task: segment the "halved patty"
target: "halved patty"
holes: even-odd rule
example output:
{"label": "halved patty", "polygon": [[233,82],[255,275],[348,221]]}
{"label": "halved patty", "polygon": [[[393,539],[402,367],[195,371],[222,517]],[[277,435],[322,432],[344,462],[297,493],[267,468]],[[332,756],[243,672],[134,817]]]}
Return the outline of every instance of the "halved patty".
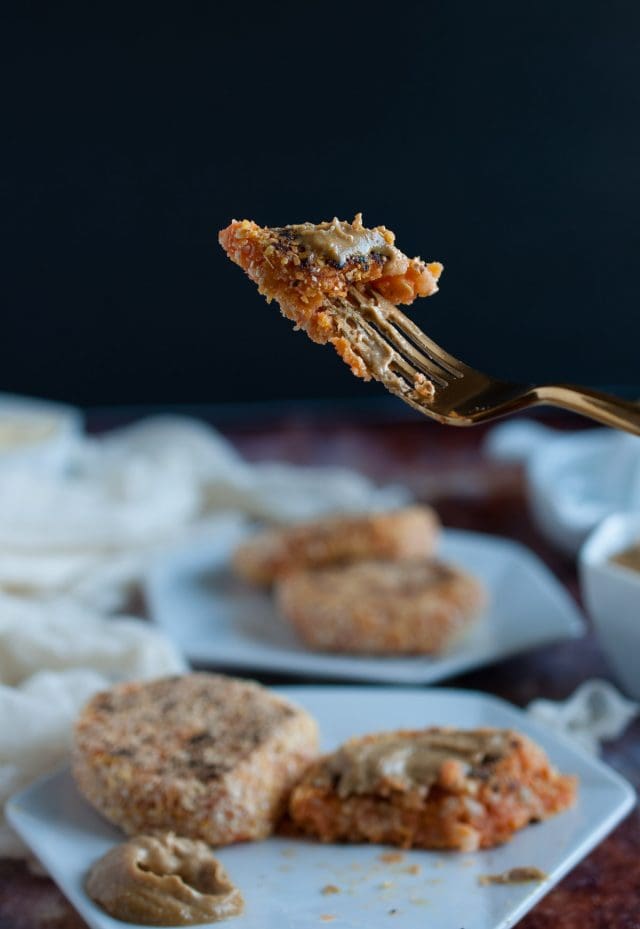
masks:
{"label": "halved patty", "polygon": [[76,723],[73,753],[73,775],[82,793],[104,816],[130,834],[170,831],[218,845],[268,836],[280,816],[292,787],[317,753],[317,725],[308,713],[259,685],[221,675],[198,673],[146,682],[121,684],[95,696],[82,711]]}
{"label": "halved patty", "polygon": [[318,224],[305,223],[278,227],[261,227],[251,220],[234,221],[219,233],[219,241],[229,258],[244,270],[268,301],[275,299],[286,317],[292,320],[316,342],[332,344],[354,373],[366,380],[373,378],[384,381],[387,375],[385,358],[378,358],[375,351],[368,352],[363,345],[358,348],[349,318],[360,312],[359,302],[369,303],[371,292],[395,305],[412,303],[418,296],[428,296],[437,292],[442,266],[439,262],[426,263],[419,258],[410,259],[396,247],[394,233],[382,226],[370,229],[363,226],[361,214],[357,214],[352,223],[336,219]]}
{"label": "halved patty", "polygon": [[312,765],[292,794],[288,813],[298,829],[325,842],[370,842],[391,844],[406,848],[453,849],[468,851],[489,847],[508,841],[516,830],[569,808],[575,800],[576,778],[557,773],[542,749],[527,737],[514,730],[488,729],[464,730],[433,728],[421,730],[401,730],[353,739]]}

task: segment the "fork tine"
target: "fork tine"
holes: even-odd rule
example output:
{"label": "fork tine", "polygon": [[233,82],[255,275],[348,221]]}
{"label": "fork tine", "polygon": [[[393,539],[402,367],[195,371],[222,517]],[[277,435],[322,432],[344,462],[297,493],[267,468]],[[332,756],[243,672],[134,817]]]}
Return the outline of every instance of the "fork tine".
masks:
{"label": "fork tine", "polygon": [[406,358],[396,350],[394,346],[387,341],[380,330],[362,315],[357,323],[361,331],[367,335],[370,341],[382,350],[388,352],[389,356],[388,366],[397,381],[401,375],[407,383],[400,383],[396,385],[403,393],[414,390],[421,373],[426,373],[430,379],[442,387],[447,387],[447,382],[443,376],[444,372],[440,369],[434,369],[433,373],[427,372],[422,372],[417,368],[412,366]]}
{"label": "fork tine", "polygon": [[414,364],[416,371],[400,363],[400,359],[396,357],[396,363],[413,384],[418,373],[422,373],[442,387],[446,387],[451,377],[451,372],[443,365],[418,350],[414,344],[405,338],[402,332],[391,324],[388,310],[393,306],[385,300],[383,304],[379,298],[365,299],[354,289],[349,301],[359,309],[359,324],[367,326],[367,331],[371,338],[382,338],[401,356]]}
{"label": "fork tine", "polygon": [[413,363],[417,369],[442,386],[446,386],[451,378],[451,373],[447,368],[421,352],[410,342],[404,336],[401,331],[393,326],[385,316],[382,320],[376,320],[380,330],[396,350],[409,361]]}
{"label": "fork tine", "polygon": [[431,358],[442,366],[447,372],[456,378],[461,378],[472,369],[443,349],[426,335],[414,322],[395,306],[391,305],[387,308],[385,305],[385,314],[421,349]]}
{"label": "fork tine", "polygon": [[[400,373],[407,381],[409,388],[413,388],[415,384],[420,372],[411,366],[408,361],[399,354],[394,351],[390,364],[396,374]],[[446,382],[438,378],[437,382],[441,387],[446,387]],[[433,376],[432,380],[437,380]]]}

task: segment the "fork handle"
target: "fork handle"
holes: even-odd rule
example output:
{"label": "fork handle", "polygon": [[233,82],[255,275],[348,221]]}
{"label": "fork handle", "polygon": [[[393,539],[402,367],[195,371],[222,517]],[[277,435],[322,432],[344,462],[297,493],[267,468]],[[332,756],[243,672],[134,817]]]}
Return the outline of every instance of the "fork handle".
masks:
{"label": "fork handle", "polygon": [[610,427],[621,429],[636,435],[640,435],[640,404],[634,403],[603,393],[569,385],[547,385],[534,388],[537,403],[552,405],[572,411],[588,417]]}

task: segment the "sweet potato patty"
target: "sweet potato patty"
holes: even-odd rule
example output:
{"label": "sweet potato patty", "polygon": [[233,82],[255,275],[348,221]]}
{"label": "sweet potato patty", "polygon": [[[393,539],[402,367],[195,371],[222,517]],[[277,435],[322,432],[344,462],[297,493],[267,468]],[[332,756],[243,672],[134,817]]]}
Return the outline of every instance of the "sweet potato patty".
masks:
{"label": "sweet potato patty", "polygon": [[289,792],[317,751],[317,726],[308,713],[257,684],[219,675],[198,673],[146,682],[122,684],[95,696],[82,711],[76,723],[72,770],[79,789],[98,811],[129,834],[171,832],[217,845],[265,837],[271,832],[285,805]]}
{"label": "sweet potato patty", "polygon": [[251,220],[234,221],[219,233],[219,241],[230,259],[240,266],[256,284],[263,295],[278,302],[284,315],[306,331],[313,341],[332,344],[356,374],[366,380],[376,376],[376,370],[354,348],[343,310],[352,314],[354,299],[348,300],[353,291],[366,299],[369,286],[378,295],[395,305],[412,303],[418,296],[428,296],[436,292],[442,266],[439,262],[425,263],[419,258],[410,259],[395,247],[395,235],[384,227],[368,229],[363,226],[361,214],[357,214],[352,223],[335,220],[315,225],[308,223],[275,228],[261,227]]}
{"label": "sweet potato patty", "polygon": [[422,558],[395,562],[385,561],[363,561],[345,567],[295,573],[281,579],[275,588],[279,610],[290,622],[307,646],[316,650],[357,654],[428,654],[440,652],[457,640],[469,627],[485,603],[484,588],[480,582],[465,572],[442,563]]}
{"label": "sweet potato patty", "polygon": [[494,846],[508,841],[516,830],[569,808],[575,800],[576,779],[556,772],[542,749],[524,735],[512,730],[487,729],[463,730],[432,728],[414,731],[407,730],[371,735],[351,740],[335,752],[314,763],[292,794],[289,805],[290,816],[296,828],[325,842],[363,842],[386,843],[408,848],[472,850]]}
{"label": "sweet potato patty", "polygon": [[286,574],[303,569],[310,569],[374,558],[396,560],[429,556],[434,550],[439,531],[439,519],[430,507],[417,505],[392,511],[362,515],[330,516],[282,528],[263,530],[240,545],[234,554],[233,563],[236,573],[246,581],[259,585],[268,585]]}

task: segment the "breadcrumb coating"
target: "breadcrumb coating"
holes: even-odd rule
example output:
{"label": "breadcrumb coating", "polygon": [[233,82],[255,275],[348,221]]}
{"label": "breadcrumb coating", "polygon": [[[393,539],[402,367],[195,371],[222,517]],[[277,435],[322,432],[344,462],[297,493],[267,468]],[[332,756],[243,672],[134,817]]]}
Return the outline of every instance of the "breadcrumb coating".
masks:
{"label": "breadcrumb coating", "polygon": [[310,714],[257,684],[215,674],[195,673],[147,682],[121,684],[95,696],[82,711],[75,726],[72,771],[79,789],[98,811],[129,834],[171,832],[215,845],[262,838],[271,833],[286,803],[289,792],[317,752],[317,727]]}
{"label": "breadcrumb coating", "polygon": [[294,571],[346,564],[359,560],[376,558],[393,560],[426,557],[433,553],[438,539],[440,525],[436,512],[427,506],[415,505],[408,507],[379,513],[329,516],[280,528],[266,529],[251,537],[237,548],[233,557],[233,566],[237,574],[249,583],[265,586]]}
{"label": "breadcrumb coating", "polygon": [[401,561],[360,561],[347,566],[297,572],[282,578],[276,586],[276,599],[281,612],[309,648],[336,653],[373,655],[398,655],[437,654],[452,646],[472,625],[487,600],[484,587],[477,579],[463,571],[433,560],[413,558]]}

